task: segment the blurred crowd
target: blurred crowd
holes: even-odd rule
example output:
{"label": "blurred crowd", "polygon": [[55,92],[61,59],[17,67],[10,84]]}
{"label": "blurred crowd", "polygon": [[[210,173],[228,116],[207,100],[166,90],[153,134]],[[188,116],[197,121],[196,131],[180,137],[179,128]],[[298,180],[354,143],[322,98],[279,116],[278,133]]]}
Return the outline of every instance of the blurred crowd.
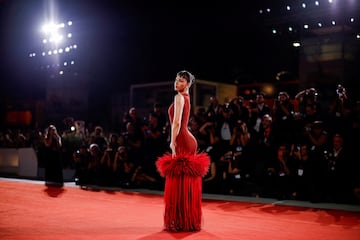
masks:
{"label": "blurred crowd", "polygon": [[[264,93],[260,92],[249,101],[240,96],[228,99],[220,103],[216,96],[211,96],[207,107],[199,108],[192,112],[188,128],[198,140],[199,151],[207,152],[211,158],[211,164],[208,173],[203,180],[203,189],[204,193],[223,194],[302,200],[316,202],[360,203],[360,162],[357,157],[357,149],[359,145],[360,113],[360,102],[350,99],[344,87],[338,84],[335,89],[336,94],[329,104],[323,104],[315,88],[304,89],[294,96],[290,96],[286,91],[279,92],[274,100],[270,101]],[[135,188],[163,189],[164,180],[156,170],[155,163],[157,158],[169,150],[169,126],[167,108],[159,103],[155,103],[147,116],[139,116],[135,107],[131,107],[125,114],[119,126],[120,130],[112,130],[100,125],[94,126],[68,119],[67,125],[75,125],[74,129],[61,132],[62,144],[61,151],[63,167],[75,170],[74,181],[81,186],[96,185]],[[39,167],[42,167],[46,156],[43,150],[43,130],[39,129],[13,131],[8,129],[0,132],[0,147],[33,147],[38,155]]]}

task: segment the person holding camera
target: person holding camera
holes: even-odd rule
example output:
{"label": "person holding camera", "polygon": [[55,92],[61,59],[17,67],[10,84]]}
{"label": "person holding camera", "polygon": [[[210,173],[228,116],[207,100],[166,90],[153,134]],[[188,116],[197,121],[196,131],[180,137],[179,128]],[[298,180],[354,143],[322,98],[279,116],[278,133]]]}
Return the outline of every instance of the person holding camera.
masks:
{"label": "person holding camera", "polygon": [[155,161],[156,163],[157,158],[165,152],[166,140],[165,136],[163,133],[162,128],[159,124],[158,120],[158,115],[151,111],[149,114],[148,122],[142,126],[142,135],[143,142],[142,147],[143,155],[139,163],[136,168],[135,173],[136,177],[134,179],[138,187],[144,187],[152,189],[157,189],[162,187],[162,180],[160,176],[157,171]]}
{"label": "person holding camera", "polygon": [[324,121],[315,121],[310,125],[305,127],[304,133],[305,135],[304,141],[309,147],[309,153],[311,161],[309,162],[310,166],[310,181],[312,182],[311,189],[310,197],[310,201],[314,202],[318,202],[323,200],[324,194],[324,184],[325,184],[327,164],[324,157],[324,151],[327,146],[329,138],[329,133],[325,130]]}
{"label": "person holding camera", "polygon": [[114,133],[112,133],[109,138],[109,143],[108,141],[107,147],[102,153],[102,157],[100,163],[100,167],[101,177],[104,185],[113,185],[116,181],[113,169],[114,159],[115,159],[115,155],[119,146],[118,140],[119,138],[118,134]]}
{"label": "person holding camera", "polygon": [[131,178],[132,178],[134,171],[134,163],[130,160],[128,155],[127,148],[124,146],[119,146],[115,155],[115,158],[113,164],[113,170],[115,174],[116,180],[115,184],[125,188],[128,187],[132,186]]}
{"label": "person holding camera", "polygon": [[62,145],[61,138],[57,131],[56,127],[50,124],[46,131],[45,140],[44,138],[45,154],[46,158],[45,163],[45,185],[50,186],[58,186],[63,187],[63,168],[61,156],[61,149]]}
{"label": "person holding camera", "polygon": [[261,92],[259,92],[256,96],[255,100],[250,103],[249,110],[249,123],[248,121],[249,130],[253,132],[254,133],[258,133],[260,132],[261,124],[263,116],[267,114],[271,116],[271,109],[269,105],[265,102],[265,93]]}
{"label": "person holding camera", "polygon": [[300,143],[296,144],[295,143],[291,145],[289,155],[289,164],[292,174],[291,176],[293,184],[293,188],[292,197],[297,200],[301,200],[306,201],[310,199],[310,192],[309,190],[311,187],[310,175],[311,171],[309,164],[311,160],[309,154],[309,149],[308,145],[304,143]]}
{"label": "person holding camera", "polygon": [[330,134],[340,133],[344,135],[348,133],[350,131],[351,121],[350,119],[353,106],[351,100],[348,96],[345,87],[339,84],[336,89],[336,94],[335,98],[330,106],[328,114],[329,116],[328,121],[329,125],[328,128],[330,132],[331,130]]}
{"label": "person holding camera", "polygon": [[276,156],[269,156],[266,167],[266,172],[264,186],[262,193],[263,197],[271,197],[276,198],[280,200],[285,199],[290,199],[292,191],[292,182],[291,176],[292,174],[289,162],[289,154],[288,147],[286,143],[279,143],[277,149]]}
{"label": "person holding camera", "polygon": [[230,150],[226,152],[222,157],[221,155],[220,161],[226,163],[227,168],[224,168],[222,174],[222,188],[223,194],[238,194],[240,189],[241,168],[240,164],[240,160],[242,152],[241,153],[241,148],[239,148],[234,151]]}
{"label": "person holding camera", "polygon": [[88,167],[90,160],[90,152],[89,152],[86,144],[82,144],[73,154],[73,158],[75,165],[75,172],[74,176],[75,184],[78,185],[82,186],[87,184],[88,182]]}
{"label": "person holding camera", "polygon": [[295,135],[294,126],[294,105],[291,101],[289,94],[286,92],[280,92],[278,95],[277,99],[275,99],[273,107],[273,125],[279,139],[281,139],[286,142],[291,142],[293,139]]}

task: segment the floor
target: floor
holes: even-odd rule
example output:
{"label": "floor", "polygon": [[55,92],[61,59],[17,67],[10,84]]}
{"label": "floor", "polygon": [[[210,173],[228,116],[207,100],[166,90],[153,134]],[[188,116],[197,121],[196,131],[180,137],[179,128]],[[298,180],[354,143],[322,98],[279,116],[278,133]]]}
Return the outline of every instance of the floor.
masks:
{"label": "floor", "polygon": [[[331,203],[313,203],[305,201],[287,200],[282,200],[280,201],[276,199],[266,198],[250,197],[229,195],[211,194],[203,194],[203,199],[218,200],[237,201],[241,202],[262,203],[277,205],[292,206],[305,207],[323,209],[331,209],[338,210],[353,211],[360,212],[360,205],[343,204]],[[163,191],[144,189],[125,189],[113,187],[88,186],[92,189],[115,191],[130,192],[135,192],[151,194],[162,195]],[[21,178],[6,177],[6,181],[7,180],[16,181],[21,181],[25,182],[27,181],[38,184],[44,184],[44,181],[38,180],[25,179]],[[80,188],[73,182],[65,182],[65,186],[69,187]],[[0,177],[0,180],[5,179],[4,177]]]}

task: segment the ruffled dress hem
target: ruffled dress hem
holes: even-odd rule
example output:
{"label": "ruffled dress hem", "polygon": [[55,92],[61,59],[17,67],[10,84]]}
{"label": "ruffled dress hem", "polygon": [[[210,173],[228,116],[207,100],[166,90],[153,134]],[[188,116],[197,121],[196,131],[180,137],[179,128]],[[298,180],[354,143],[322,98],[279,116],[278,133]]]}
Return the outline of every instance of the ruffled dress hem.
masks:
{"label": "ruffled dress hem", "polygon": [[200,231],[202,223],[202,212],[201,208],[202,196],[202,177],[208,172],[210,161],[209,156],[205,153],[200,153],[193,155],[184,155],[172,157],[171,153],[167,153],[158,159],[156,165],[160,175],[166,178],[165,182],[164,195],[165,208],[164,219],[164,230],[174,232],[187,232]]}

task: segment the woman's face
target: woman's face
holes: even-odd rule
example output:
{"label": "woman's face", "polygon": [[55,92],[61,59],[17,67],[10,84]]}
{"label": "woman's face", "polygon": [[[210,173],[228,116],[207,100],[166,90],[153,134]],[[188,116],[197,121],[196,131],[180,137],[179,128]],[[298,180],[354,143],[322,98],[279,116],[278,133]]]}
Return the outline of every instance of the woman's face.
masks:
{"label": "woman's face", "polygon": [[174,83],[174,88],[176,91],[183,92],[188,85],[188,83],[186,79],[182,77],[178,76],[177,76]]}

